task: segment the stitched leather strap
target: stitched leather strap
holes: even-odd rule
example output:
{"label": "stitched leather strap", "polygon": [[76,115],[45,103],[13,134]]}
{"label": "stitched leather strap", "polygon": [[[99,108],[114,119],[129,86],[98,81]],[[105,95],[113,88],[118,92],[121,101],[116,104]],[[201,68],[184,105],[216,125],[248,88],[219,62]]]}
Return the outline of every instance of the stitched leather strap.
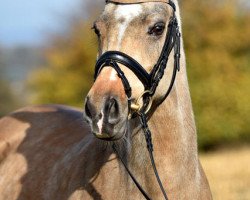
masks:
{"label": "stitched leather strap", "polygon": [[114,151],[115,152],[122,163],[127,172],[137,187],[145,198],[147,200],[152,200],[142,187],[136,179],[128,167],[126,163],[117,149],[116,145],[114,144],[113,143],[112,147]]}
{"label": "stitched leather strap", "polygon": [[105,66],[108,66],[109,62],[115,63],[116,62],[121,64],[127,67],[137,76],[139,80],[143,83],[145,90],[149,89],[150,85],[150,81],[151,77],[150,76],[142,66],[134,59],[126,54],[123,53],[118,51],[109,51],[105,53],[99,58],[99,59],[96,64],[95,73],[94,78],[96,79],[98,75]]}
{"label": "stitched leather strap", "polygon": [[134,4],[143,3],[154,2],[158,2],[169,3],[169,0],[106,0],[107,3],[112,3],[127,4]]}
{"label": "stitched leather strap", "polygon": [[175,11],[176,11],[176,7],[174,3],[170,0],[106,0],[106,3],[110,3],[123,4],[138,4],[142,3],[155,2],[160,2],[169,4],[173,9]]}

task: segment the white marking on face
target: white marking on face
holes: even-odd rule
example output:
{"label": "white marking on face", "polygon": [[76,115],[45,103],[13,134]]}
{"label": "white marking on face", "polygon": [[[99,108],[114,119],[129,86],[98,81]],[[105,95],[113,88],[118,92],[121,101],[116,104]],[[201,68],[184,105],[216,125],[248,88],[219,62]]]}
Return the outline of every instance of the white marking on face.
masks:
{"label": "white marking on face", "polygon": [[116,50],[119,50],[124,34],[128,26],[133,19],[141,14],[143,10],[142,11],[142,6],[137,4],[133,4],[129,5],[118,5],[116,10],[115,12],[115,16],[116,20],[122,20],[122,22],[123,23],[119,24],[118,41],[118,49]]}
{"label": "white marking on face", "polygon": [[111,81],[115,81],[117,78],[117,72],[113,69],[111,73],[110,78]]}
{"label": "white marking on face", "polygon": [[103,132],[102,131],[103,125],[104,114],[102,110],[101,115],[102,115],[100,120],[98,121],[97,125],[99,129],[99,133]]}
{"label": "white marking on face", "polygon": [[[125,32],[128,27],[130,23],[133,19],[141,14],[143,10],[142,11],[142,6],[137,4],[135,5],[131,4],[133,5],[118,5],[116,10],[115,12],[115,16],[116,20],[120,20],[123,22],[118,25],[119,32],[118,30],[117,48],[117,50],[120,50],[121,45]],[[117,80],[117,72],[113,69],[111,73],[110,80],[113,81]]]}

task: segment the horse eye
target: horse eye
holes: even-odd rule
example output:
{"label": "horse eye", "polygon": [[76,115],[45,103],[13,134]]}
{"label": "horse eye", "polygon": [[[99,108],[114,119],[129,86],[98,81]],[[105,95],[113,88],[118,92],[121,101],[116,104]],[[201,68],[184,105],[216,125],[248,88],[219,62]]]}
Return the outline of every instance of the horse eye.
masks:
{"label": "horse eye", "polygon": [[99,30],[96,25],[95,23],[94,26],[92,28],[97,36],[100,37],[100,35],[101,35]]}
{"label": "horse eye", "polygon": [[162,35],[165,29],[165,24],[162,22],[158,23],[156,23],[153,27],[149,29],[148,33],[149,35],[158,36]]}

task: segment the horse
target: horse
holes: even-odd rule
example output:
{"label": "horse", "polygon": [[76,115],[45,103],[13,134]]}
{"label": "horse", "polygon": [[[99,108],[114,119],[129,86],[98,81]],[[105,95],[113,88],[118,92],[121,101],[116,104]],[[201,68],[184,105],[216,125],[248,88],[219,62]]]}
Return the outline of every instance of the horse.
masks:
{"label": "horse", "polygon": [[[98,37],[99,45],[98,58],[94,82],[86,98],[83,111],[79,109],[62,105],[49,105],[29,106],[16,111],[0,119],[0,200],[55,199],[65,200],[92,199],[100,200],[113,199],[157,199],[163,199],[163,195],[153,171],[147,146],[152,146],[155,163],[164,190],[167,195],[164,199],[207,200],[212,199],[210,187],[198,158],[197,137],[194,117],[186,72],[186,65],[181,30],[180,12],[177,0],[107,0],[103,12],[95,22],[93,28]],[[146,194],[146,198],[136,186],[127,169],[131,172]],[[145,129],[151,133],[145,142]],[[169,50],[167,57],[163,50]],[[161,75],[152,78],[152,74],[157,75]]]}

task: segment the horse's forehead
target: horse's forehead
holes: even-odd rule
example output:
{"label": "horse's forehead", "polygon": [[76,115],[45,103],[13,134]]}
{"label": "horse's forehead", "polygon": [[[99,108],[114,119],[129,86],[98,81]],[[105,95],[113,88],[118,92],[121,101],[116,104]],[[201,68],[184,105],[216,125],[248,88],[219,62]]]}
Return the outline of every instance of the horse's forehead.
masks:
{"label": "horse's forehead", "polygon": [[138,4],[133,4],[129,5],[129,4],[127,5],[119,5],[116,7],[115,14],[114,12],[115,19],[120,20],[130,21],[131,20],[136,17],[141,15],[143,11],[143,9],[142,5]]}
{"label": "horse's forehead", "polygon": [[143,6],[140,4],[128,4],[124,5],[114,4],[107,4],[105,7],[104,11],[101,18],[105,19],[106,22],[112,20],[118,21],[116,20],[122,21],[130,19],[129,20],[141,15],[145,10],[144,6]]}
{"label": "horse's forehead", "polygon": [[114,20],[114,19],[120,21],[131,21],[135,18],[138,18],[142,16],[146,16],[152,14],[152,13],[159,14],[166,14],[167,12],[166,7],[167,9],[167,5],[163,3],[154,3],[150,2],[152,3],[138,4],[107,4],[103,13],[103,15],[105,19],[105,21]]}

